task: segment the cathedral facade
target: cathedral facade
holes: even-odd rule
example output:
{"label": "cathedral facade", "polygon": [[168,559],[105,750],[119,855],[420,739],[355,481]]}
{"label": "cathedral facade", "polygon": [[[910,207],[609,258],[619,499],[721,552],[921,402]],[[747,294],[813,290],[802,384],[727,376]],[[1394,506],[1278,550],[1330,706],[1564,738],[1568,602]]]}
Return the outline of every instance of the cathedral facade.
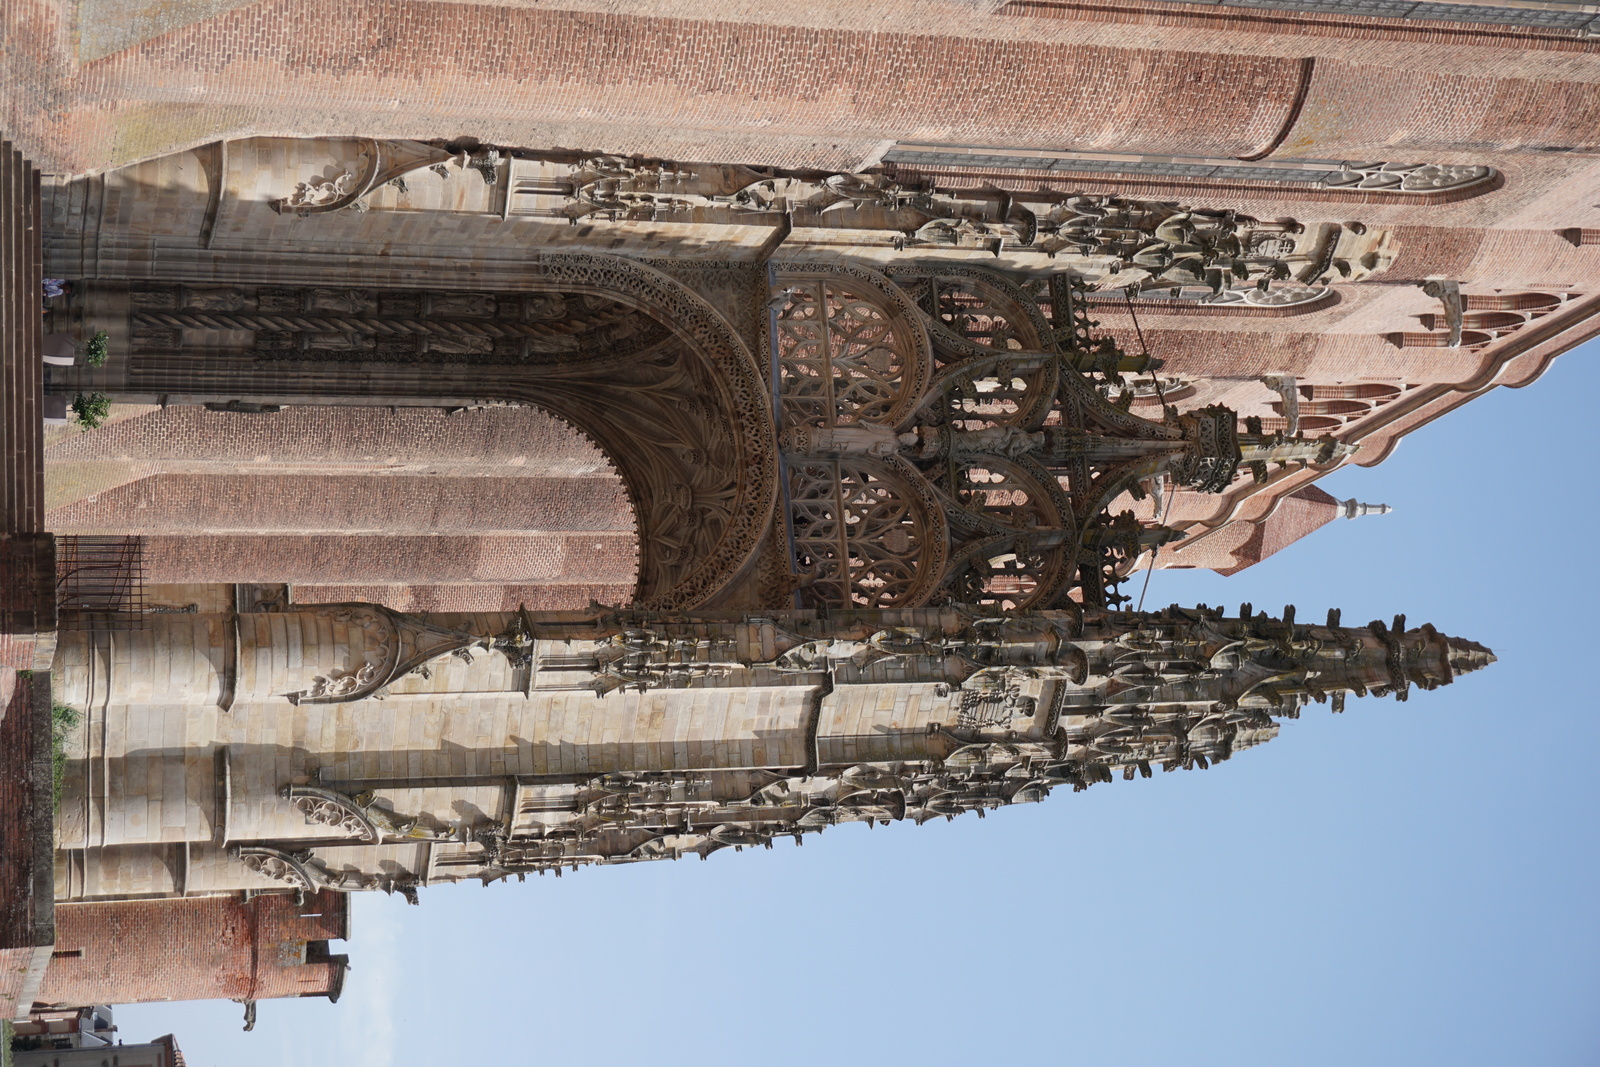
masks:
{"label": "cathedral facade", "polygon": [[[171,989],[204,989],[206,967],[229,968],[235,998],[338,993],[345,893],[378,889],[422,900],[428,886],[772,846],[840,823],[953,818],[1160,770],[1202,768],[1266,740],[1309,704],[1433,689],[1493,660],[1487,648],[1398,618],[1358,625],[1209,607],[1144,611],[1124,585],[1142,567],[1244,568],[1362,503],[1335,501],[1312,483],[1343,464],[1381,462],[1403,435],[1493,387],[1529,384],[1558,353],[1592,335],[1600,305],[1596,23],[1573,5],[1266,5],[1002,3],[738,6],[711,19],[693,5],[369,5],[334,12],[287,0],[220,9],[192,24],[162,6],[116,24],[44,1],[16,6],[7,123],[47,175],[21,212],[41,276],[71,280],[32,344],[109,357],[50,366],[44,396],[112,398],[104,426],[54,428],[33,444],[42,486],[33,535],[53,534],[56,632],[37,626],[55,700],[75,708],[52,833],[57,929],[101,925],[118,907],[237,935],[227,960],[176,973]],[[131,942],[51,961],[36,997],[64,1005],[125,983],[157,950]],[[281,914],[280,898],[320,902],[315,922]],[[270,928],[278,951],[267,968],[251,932]]]}

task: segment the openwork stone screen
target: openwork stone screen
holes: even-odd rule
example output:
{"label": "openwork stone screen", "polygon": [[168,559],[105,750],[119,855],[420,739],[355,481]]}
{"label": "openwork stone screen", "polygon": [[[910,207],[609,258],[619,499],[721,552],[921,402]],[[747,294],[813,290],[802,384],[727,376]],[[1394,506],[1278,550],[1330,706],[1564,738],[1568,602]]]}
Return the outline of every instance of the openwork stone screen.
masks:
{"label": "openwork stone screen", "polygon": [[786,422],[852,423],[864,419],[880,420],[894,412],[901,394],[901,379],[904,363],[890,319],[878,304],[860,294],[825,280],[793,283],[787,290],[789,299],[779,316],[779,349],[781,364],[783,414]]}
{"label": "openwork stone screen", "polygon": [[807,584],[832,604],[879,608],[915,604],[936,572],[934,564],[944,554],[936,549],[947,537],[941,514],[891,467],[866,460],[796,462],[790,469],[790,511],[797,567]]}

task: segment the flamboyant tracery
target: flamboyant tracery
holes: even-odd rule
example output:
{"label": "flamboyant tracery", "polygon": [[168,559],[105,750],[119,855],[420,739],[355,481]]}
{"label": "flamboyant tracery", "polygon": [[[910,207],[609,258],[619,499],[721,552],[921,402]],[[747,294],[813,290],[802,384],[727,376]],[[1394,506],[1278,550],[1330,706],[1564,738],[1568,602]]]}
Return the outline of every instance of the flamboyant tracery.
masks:
{"label": "flamboyant tracery", "polygon": [[1263,479],[1269,463],[1329,463],[1349,451],[1335,441],[1266,433],[1217,405],[1186,413],[1167,405],[1157,421],[1130,414],[1130,380],[1161,365],[1147,354],[1131,355],[1092,328],[1079,280],[1059,274],[1030,284],[1050,295],[1048,318],[1035,292],[997,272],[968,264],[924,262],[893,270],[892,280],[857,269],[853,280],[802,273],[830,269],[821,264],[783,264],[779,276],[780,444],[788,454],[786,516],[803,602],[819,606],[908,607],[932,603],[972,603],[1022,609],[1117,603],[1116,582],[1145,550],[1172,535],[1107,514],[1113,500],[1167,483],[1206,492],[1226,490],[1241,465]]}

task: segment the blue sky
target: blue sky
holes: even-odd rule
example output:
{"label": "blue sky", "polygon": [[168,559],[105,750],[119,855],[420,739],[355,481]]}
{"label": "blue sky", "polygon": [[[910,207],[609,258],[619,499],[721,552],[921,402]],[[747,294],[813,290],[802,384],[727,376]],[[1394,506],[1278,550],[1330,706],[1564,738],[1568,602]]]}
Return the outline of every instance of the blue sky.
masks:
{"label": "blue sky", "polygon": [[357,895],[345,999],[262,1002],[257,1030],[240,1034],[240,1006],[224,1001],[117,1008],[116,1019],[129,1043],[174,1031],[191,1067],[596,1062],[811,1064],[820,1060],[967,1065],[1013,1060],[1131,1065],[1589,1065],[1600,1062],[1600,773],[1600,720],[1587,668],[1597,657],[1595,528],[1600,515],[1586,468],[1600,380],[1600,343],[1566,354],[1532,387],[1494,392],[1411,436],[1378,468],[1346,468],[1319,483],[1333,494],[1395,505],[1393,515],[1337,522],[1244,573],[1156,572],[1146,605],[1249,602],[1273,613],[1289,602],[1308,620],[1337,605],[1351,624],[1401,613],[1493,647],[1500,663],[1408,702],[1353,698],[1344,716],[1315,707],[1272,742],[1213,768],[1054,794],[1047,802],[929,826],[836,827],[804,846],[587,871],[506,885],[429,888],[418,908],[381,895]]}

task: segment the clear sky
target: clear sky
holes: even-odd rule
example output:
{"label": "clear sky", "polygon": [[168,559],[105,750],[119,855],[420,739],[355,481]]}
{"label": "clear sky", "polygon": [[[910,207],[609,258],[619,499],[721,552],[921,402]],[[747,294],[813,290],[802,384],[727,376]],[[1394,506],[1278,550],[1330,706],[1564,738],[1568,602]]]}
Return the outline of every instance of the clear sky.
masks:
{"label": "clear sky", "polygon": [[1336,496],[1393,504],[1393,515],[1337,522],[1237,576],[1157,571],[1145,605],[1249,602],[1274,614],[1289,602],[1309,621],[1336,605],[1351,625],[1400,613],[1492,646],[1500,663],[1408,702],[1354,698],[1343,716],[1315,706],[1274,741],[1207,770],[1161,774],[944,824],[837,827],[796,846],[583,871],[504,885],[427,888],[419,908],[380,894],[357,894],[345,998],[261,1002],[257,1030],[240,1034],[241,1007],[225,1001],[117,1008],[124,1041],[175,1032],[191,1067],[498,1063],[811,1064],[1118,1063],[1281,1067],[1600,1063],[1600,720],[1596,714],[1596,502],[1589,462],[1600,377],[1600,343],[1563,355],[1542,380],[1523,390],[1498,390],[1407,438],[1382,466],[1345,468],[1319,483]]}

